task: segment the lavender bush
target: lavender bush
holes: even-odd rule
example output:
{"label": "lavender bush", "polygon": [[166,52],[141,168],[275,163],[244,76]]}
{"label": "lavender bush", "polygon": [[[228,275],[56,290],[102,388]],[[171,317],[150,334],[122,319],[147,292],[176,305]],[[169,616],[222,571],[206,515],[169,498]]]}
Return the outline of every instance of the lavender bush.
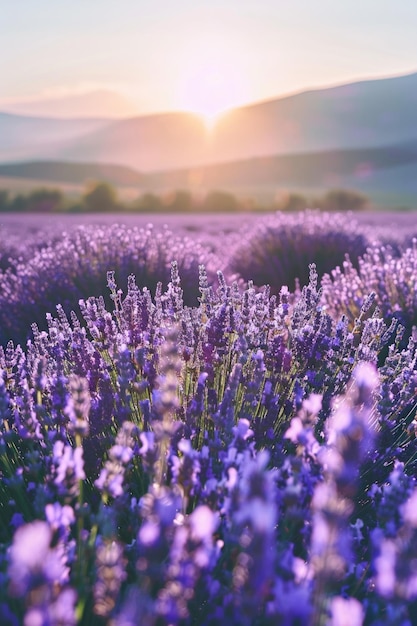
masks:
{"label": "lavender bush", "polygon": [[131,275],[121,290],[112,271],[107,276],[110,299],[97,295],[80,300],[80,316],[58,307],[58,316],[46,315],[46,331],[32,325],[33,336],[23,348],[10,342],[0,349],[0,498],[2,522],[0,532],[0,615],[4,624],[98,625],[241,624],[342,624],[347,613],[352,625],[414,624],[417,594],[415,567],[417,536],[415,475],[417,455],[415,411],[417,345],[412,336],[403,351],[398,339],[388,345],[384,362],[378,358],[387,341],[388,326],[373,308],[373,296],[364,299],[354,329],[345,315],[333,320],[322,306],[317,271],[311,264],[308,284],[295,297],[284,287],[272,297],[269,289],[228,283],[220,271],[216,285],[200,265],[197,305],[186,305],[178,263],[173,262],[167,288],[157,287],[154,294]]}
{"label": "lavender bush", "polygon": [[12,221],[4,220],[4,213],[1,217],[0,230],[0,271],[3,272],[9,268],[16,268],[16,266],[29,260],[38,252],[49,245],[58,242],[61,238],[64,229],[57,218],[51,219],[51,217],[38,221],[30,220],[30,216],[25,216],[25,223],[18,217]]}
{"label": "lavender bush", "polygon": [[412,328],[417,324],[417,239],[414,239],[411,246],[398,255],[389,247],[372,247],[359,261],[359,267],[355,269],[350,259],[346,259],[342,267],[334,269],[331,273],[324,276],[322,283],[322,300],[330,313],[336,318],[343,313],[349,316],[350,320],[354,321],[357,317],[365,299],[370,292],[375,293],[375,303],[379,308],[383,317],[387,322],[396,321],[406,329],[406,340],[410,336]]}
{"label": "lavender bush", "polygon": [[276,213],[273,217],[264,219],[254,228],[248,229],[239,234],[238,240],[231,253],[228,266],[231,272],[246,280],[253,280],[255,285],[260,286],[270,284],[273,293],[277,293],[284,284],[293,291],[298,281],[303,285],[308,284],[308,267],[310,263],[315,263],[320,276],[343,263],[346,253],[349,253],[353,265],[357,265],[358,258],[364,254],[372,239],[370,230],[359,226],[353,219],[352,215],[343,215],[313,211],[307,211],[293,214]]}
{"label": "lavender bush", "polygon": [[30,333],[30,326],[34,321],[44,328],[46,312],[55,314],[58,303],[68,314],[72,310],[79,312],[78,303],[80,299],[95,295],[106,294],[106,272],[109,267],[114,268],[120,281],[125,282],[131,273],[135,274],[140,285],[146,286],[154,293],[159,282],[166,286],[169,280],[171,258],[176,258],[182,273],[187,303],[195,303],[197,297],[198,265],[203,259],[210,268],[212,253],[193,240],[176,236],[167,229],[156,232],[151,225],[144,229],[113,226],[84,226],[67,233],[38,250],[31,250],[32,256],[26,251],[25,256],[16,259],[9,268],[0,273],[0,343],[10,339],[24,343]]}
{"label": "lavender bush", "polygon": [[24,247],[22,244],[22,237],[17,233],[0,233],[0,271],[4,272],[6,270],[19,264],[29,259],[40,250],[48,245],[48,239],[44,239],[30,234],[26,237]]}

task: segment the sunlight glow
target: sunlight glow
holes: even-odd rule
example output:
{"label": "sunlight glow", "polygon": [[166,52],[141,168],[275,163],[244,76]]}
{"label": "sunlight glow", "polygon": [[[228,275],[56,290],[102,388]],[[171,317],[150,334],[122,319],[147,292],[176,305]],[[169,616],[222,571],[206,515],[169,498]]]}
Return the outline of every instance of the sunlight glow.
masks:
{"label": "sunlight glow", "polygon": [[221,115],[231,108],[240,106],[250,99],[242,76],[232,62],[227,57],[222,55],[220,50],[216,48],[215,52],[199,54],[189,60],[189,64],[183,76],[181,92],[181,108],[196,113],[204,119],[206,126],[209,130],[213,128]]}

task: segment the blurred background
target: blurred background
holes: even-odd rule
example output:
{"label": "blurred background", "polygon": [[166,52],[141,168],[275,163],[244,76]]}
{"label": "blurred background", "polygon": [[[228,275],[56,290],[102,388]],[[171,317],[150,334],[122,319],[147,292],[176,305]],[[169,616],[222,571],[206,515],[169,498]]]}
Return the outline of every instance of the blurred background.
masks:
{"label": "blurred background", "polygon": [[0,211],[16,213],[39,212],[219,213],[272,210],[298,211],[310,207],[328,211],[369,210],[417,210],[417,48],[415,44],[417,5],[410,0],[377,2],[365,0],[342,3],[306,0],[228,0],[204,2],[184,0],[119,0],[74,0],[70,3],[56,3],[51,0],[2,0],[0,14],[1,66],[0,103]]}

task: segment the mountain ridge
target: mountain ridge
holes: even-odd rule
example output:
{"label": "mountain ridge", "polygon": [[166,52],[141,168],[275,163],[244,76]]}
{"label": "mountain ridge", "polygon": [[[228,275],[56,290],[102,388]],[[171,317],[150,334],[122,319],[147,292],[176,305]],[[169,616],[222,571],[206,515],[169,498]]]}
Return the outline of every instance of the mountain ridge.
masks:
{"label": "mountain ridge", "polygon": [[[353,79],[320,86],[302,88],[286,93],[271,97],[259,99],[240,105],[228,109],[225,113],[241,109],[245,109],[264,104],[273,103],[278,100],[282,101],[291,99],[297,96],[310,94],[318,92],[328,92],[342,88],[347,88],[358,85],[363,85],[380,82],[389,83],[417,78],[417,70],[414,71],[381,77],[372,77]],[[28,117],[40,119],[62,120],[66,121],[75,120],[86,120],[97,119],[111,121],[119,121],[140,118],[146,118],[162,116],[173,113],[190,113],[198,116],[198,114],[186,110],[168,109],[160,111],[125,115],[114,118],[103,116],[97,116],[93,119],[88,115],[69,115],[65,117],[41,114],[35,115],[31,115],[11,110],[7,110],[7,103],[2,103],[6,106],[3,108],[0,100],[0,115],[7,115],[19,117]],[[83,94],[76,94],[67,97],[72,98],[85,96],[94,93],[98,94],[102,92],[107,93],[115,93],[105,89],[99,89]],[[49,101],[61,100],[61,97],[45,99]],[[12,103],[12,107],[21,102],[17,101],[16,103]]]}
{"label": "mountain ridge", "polygon": [[395,169],[417,164],[417,140],[400,144],[373,148],[338,150],[257,157],[246,159],[210,164],[196,168],[186,168],[146,173],[119,164],[104,164],[87,162],[49,161],[37,161],[0,163],[0,176],[22,178],[59,183],[83,184],[92,180],[102,180],[117,186],[134,186],[151,191],[163,191],[184,188],[188,188],[195,191],[216,188],[232,189],[247,186],[257,187],[293,185],[297,187],[322,186],[345,187],[348,180],[350,186],[369,186],[381,172],[391,172]]}
{"label": "mountain ridge", "polygon": [[199,117],[193,113],[176,111],[151,114],[114,120],[105,118],[68,119],[15,116],[6,118],[0,114],[0,161],[50,160],[78,162],[116,163],[145,172],[204,166],[209,163],[300,152],[315,152],[324,150],[375,147],[401,143],[411,139],[417,139],[417,72],[405,75],[379,79],[369,79],[304,91],[275,99],[264,100],[233,109],[222,116],[210,134]]}

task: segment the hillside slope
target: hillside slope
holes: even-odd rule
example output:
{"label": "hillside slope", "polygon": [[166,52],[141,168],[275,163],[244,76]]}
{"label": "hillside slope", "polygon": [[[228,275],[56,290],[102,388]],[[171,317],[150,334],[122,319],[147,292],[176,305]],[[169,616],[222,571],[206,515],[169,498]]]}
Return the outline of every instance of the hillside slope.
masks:
{"label": "hillside slope", "polygon": [[117,163],[145,172],[201,166],[205,164],[287,154],[382,147],[417,140],[417,73],[405,76],[365,81],[323,89],[314,90],[234,109],[222,117],[212,131],[208,132],[202,120],[195,115],[181,112],[150,115],[118,120],[101,119],[68,120],[29,118],[0,114],[0,162],[33,159],[106,163]]}

